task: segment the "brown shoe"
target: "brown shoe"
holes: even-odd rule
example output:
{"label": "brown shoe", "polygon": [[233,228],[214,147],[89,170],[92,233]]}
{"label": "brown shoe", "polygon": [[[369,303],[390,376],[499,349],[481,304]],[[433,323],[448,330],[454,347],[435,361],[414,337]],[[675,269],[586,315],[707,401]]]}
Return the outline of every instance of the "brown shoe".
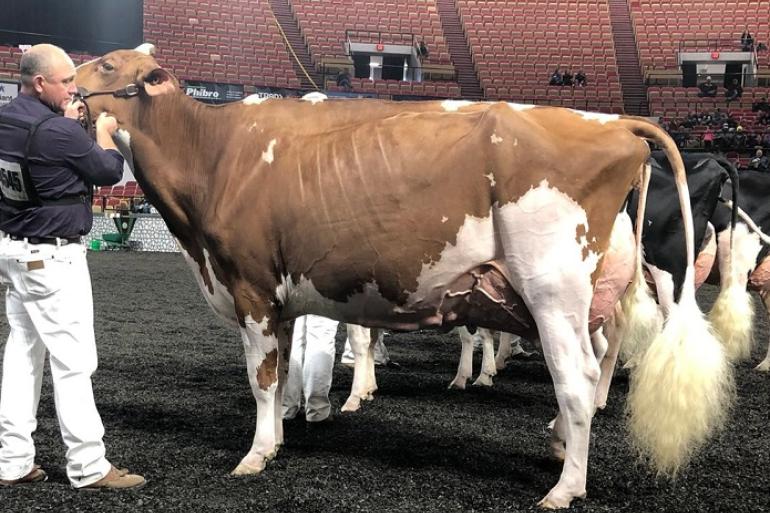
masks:
{"label": "brown shoe", "polygon": [[119,469],[114,466],[112,466],[108,474],[98,481],[80,488],[79,490],[91,491],[108,490],[123,490],[136,489],[140,488],[146,484],[146,480],[143,476],[129,473],[127,469]]}
{"label": "brown shoe", "polygon": [[26,475],[20,478],[12,480],[0,480],[0,486],[7,487],[13,486],[21,484],[28,484],[37,482],[46,481],[48,476],[47,476],[46,472],[41,469],[40,466],[35,464],[30,472]]}

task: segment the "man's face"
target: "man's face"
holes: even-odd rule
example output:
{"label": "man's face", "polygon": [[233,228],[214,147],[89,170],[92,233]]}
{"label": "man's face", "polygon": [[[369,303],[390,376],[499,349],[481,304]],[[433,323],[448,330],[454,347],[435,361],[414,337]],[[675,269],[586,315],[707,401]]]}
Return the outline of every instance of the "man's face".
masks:
{"label": "man's face", "polygon": [[77,90],[75,82],[75,68],[71,63],[64,59],[57,59],[50,72],[47,76],[39,75],[35,77],[35,88],[39,95],[41,101],[57,112],[63,112]]}

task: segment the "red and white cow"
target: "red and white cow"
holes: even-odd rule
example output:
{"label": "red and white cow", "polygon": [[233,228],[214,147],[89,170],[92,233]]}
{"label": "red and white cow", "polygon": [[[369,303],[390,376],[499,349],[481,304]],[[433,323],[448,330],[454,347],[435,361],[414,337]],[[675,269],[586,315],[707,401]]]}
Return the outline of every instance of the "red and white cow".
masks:
{"label": "red and white cow", "polygon": [[[404,330],[469,324],[530,336],[539,335],[559,406],[554,433],[565,456],[561,477],[540,504],[548,508],[567,507],[573,498],[585,496],[590,427],[599,369],[589,334],[589,311],[617,214],[631,188],[640,180],[649,152],[645,139],[652,139],[667,150],[676,171],[692,263],[692,225],[683,166],[673,142],[659,127],[643,119],[507,103],[339,101],[270,100],[212,108],[182,95],[177,80],[150,55],[122,49],[78,67],[77,78],[93,116],[109,111],[121,126],[117,138],[142,187],[184,249],[210,305],[219,314],[236,322],[242,336],[250,382],[257,406],[254,444],[232,473],[241,475],[261,472],[283,441],[280,405],[293,318],[310,312],[355,324]],[[720,344],[711,336],[695,302],[692,276],[689,272],[681,300],[637,367],[630,397],[631,423],[637,446],[664,472],[675,472],[721,421],[729,401],[730,369]],[[633,299],[646,299],[638,253]]]}

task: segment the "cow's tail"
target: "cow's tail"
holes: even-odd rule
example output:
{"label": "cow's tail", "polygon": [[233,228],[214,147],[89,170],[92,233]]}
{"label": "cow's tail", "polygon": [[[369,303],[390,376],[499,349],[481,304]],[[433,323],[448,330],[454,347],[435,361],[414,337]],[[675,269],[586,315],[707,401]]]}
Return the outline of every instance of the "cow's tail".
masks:
{"label": "cow's tail", "polygon": [[[742,231],[736,238],[736,227],[738,212],[736,208],[732,208],[727,252],[724,256],[718,248],[721,282],[720,292],[709,314],[709,319],[719,339],[724,344],[728,357],[734,361],[746,359],[750,356],[753,340],[753,332],[754,308],[752,299],[746,287],[747,274],[753,266],[757,243],[754,237],[749,237],[747,232]],[[731,205],[738,205],[739,181],[737,170],[729,160],[715,154],[713,158],[726,169],[732,182],[732,192]],[[726,241],[720,241],[723,249]]]}
{"label": "cow's tail", "polygon": [[628,367],[635,365],[638,355],[645,353],[649,346],[661,330],[662,320],[658,306],[645,280],[643,269],[642,238],[643,221],[645,213],[646,202],[651,174],[651,167],[649,163],[642,164],[639,198],[637,206],[637,221],[635,229],[636,259],[634,276],[629,288],[622,299],[622,307],[625,317],[623,325],[621,342],[622,360],[627,362]]}
{"label": "cow's tail", "polygon": [[[661,332],[655,338],[633,368],[627,407],[629,427],[635,445],[642,456],[647,458],[661,474],[674,475],[706,440],[712,432],[723,424],[733,396],[732,370],[722,346],[716,338],[695,301],[694,272],[694,229],[684,166],[680,155],[673,141],[659,126],[644,119],[628,117],[617,121],[636,135],[652,141],[664,150],[674,172],[685,230],[688,263],[679,303],[673,306]],[[636,222],[644,224],[641,216]]]}

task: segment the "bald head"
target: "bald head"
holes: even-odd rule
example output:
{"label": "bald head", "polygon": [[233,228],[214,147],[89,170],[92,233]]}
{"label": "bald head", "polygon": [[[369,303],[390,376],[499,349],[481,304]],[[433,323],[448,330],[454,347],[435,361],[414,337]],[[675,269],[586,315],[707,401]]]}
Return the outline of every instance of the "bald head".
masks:
{"label": "bald head", "polygon": [[74,81],[75,77],[75,68],[72,60],[62,48],[48,44],[39,44],[34,46],[22,55],[20,62],[20,75],[22,86],[22,93],[34,96],[57,112],[63,112],[64,107],[71,99],[76,90]]}
{"label": "bald head", "polygon": [[56,46],[49,44],[40,44],[35,45],[22,55],[20,63],[20,72],[22,85],[32,88],[34,76],[39,75],[50,78],[56,67],[67,66],[75,67],[71,59],[64,50]]}

